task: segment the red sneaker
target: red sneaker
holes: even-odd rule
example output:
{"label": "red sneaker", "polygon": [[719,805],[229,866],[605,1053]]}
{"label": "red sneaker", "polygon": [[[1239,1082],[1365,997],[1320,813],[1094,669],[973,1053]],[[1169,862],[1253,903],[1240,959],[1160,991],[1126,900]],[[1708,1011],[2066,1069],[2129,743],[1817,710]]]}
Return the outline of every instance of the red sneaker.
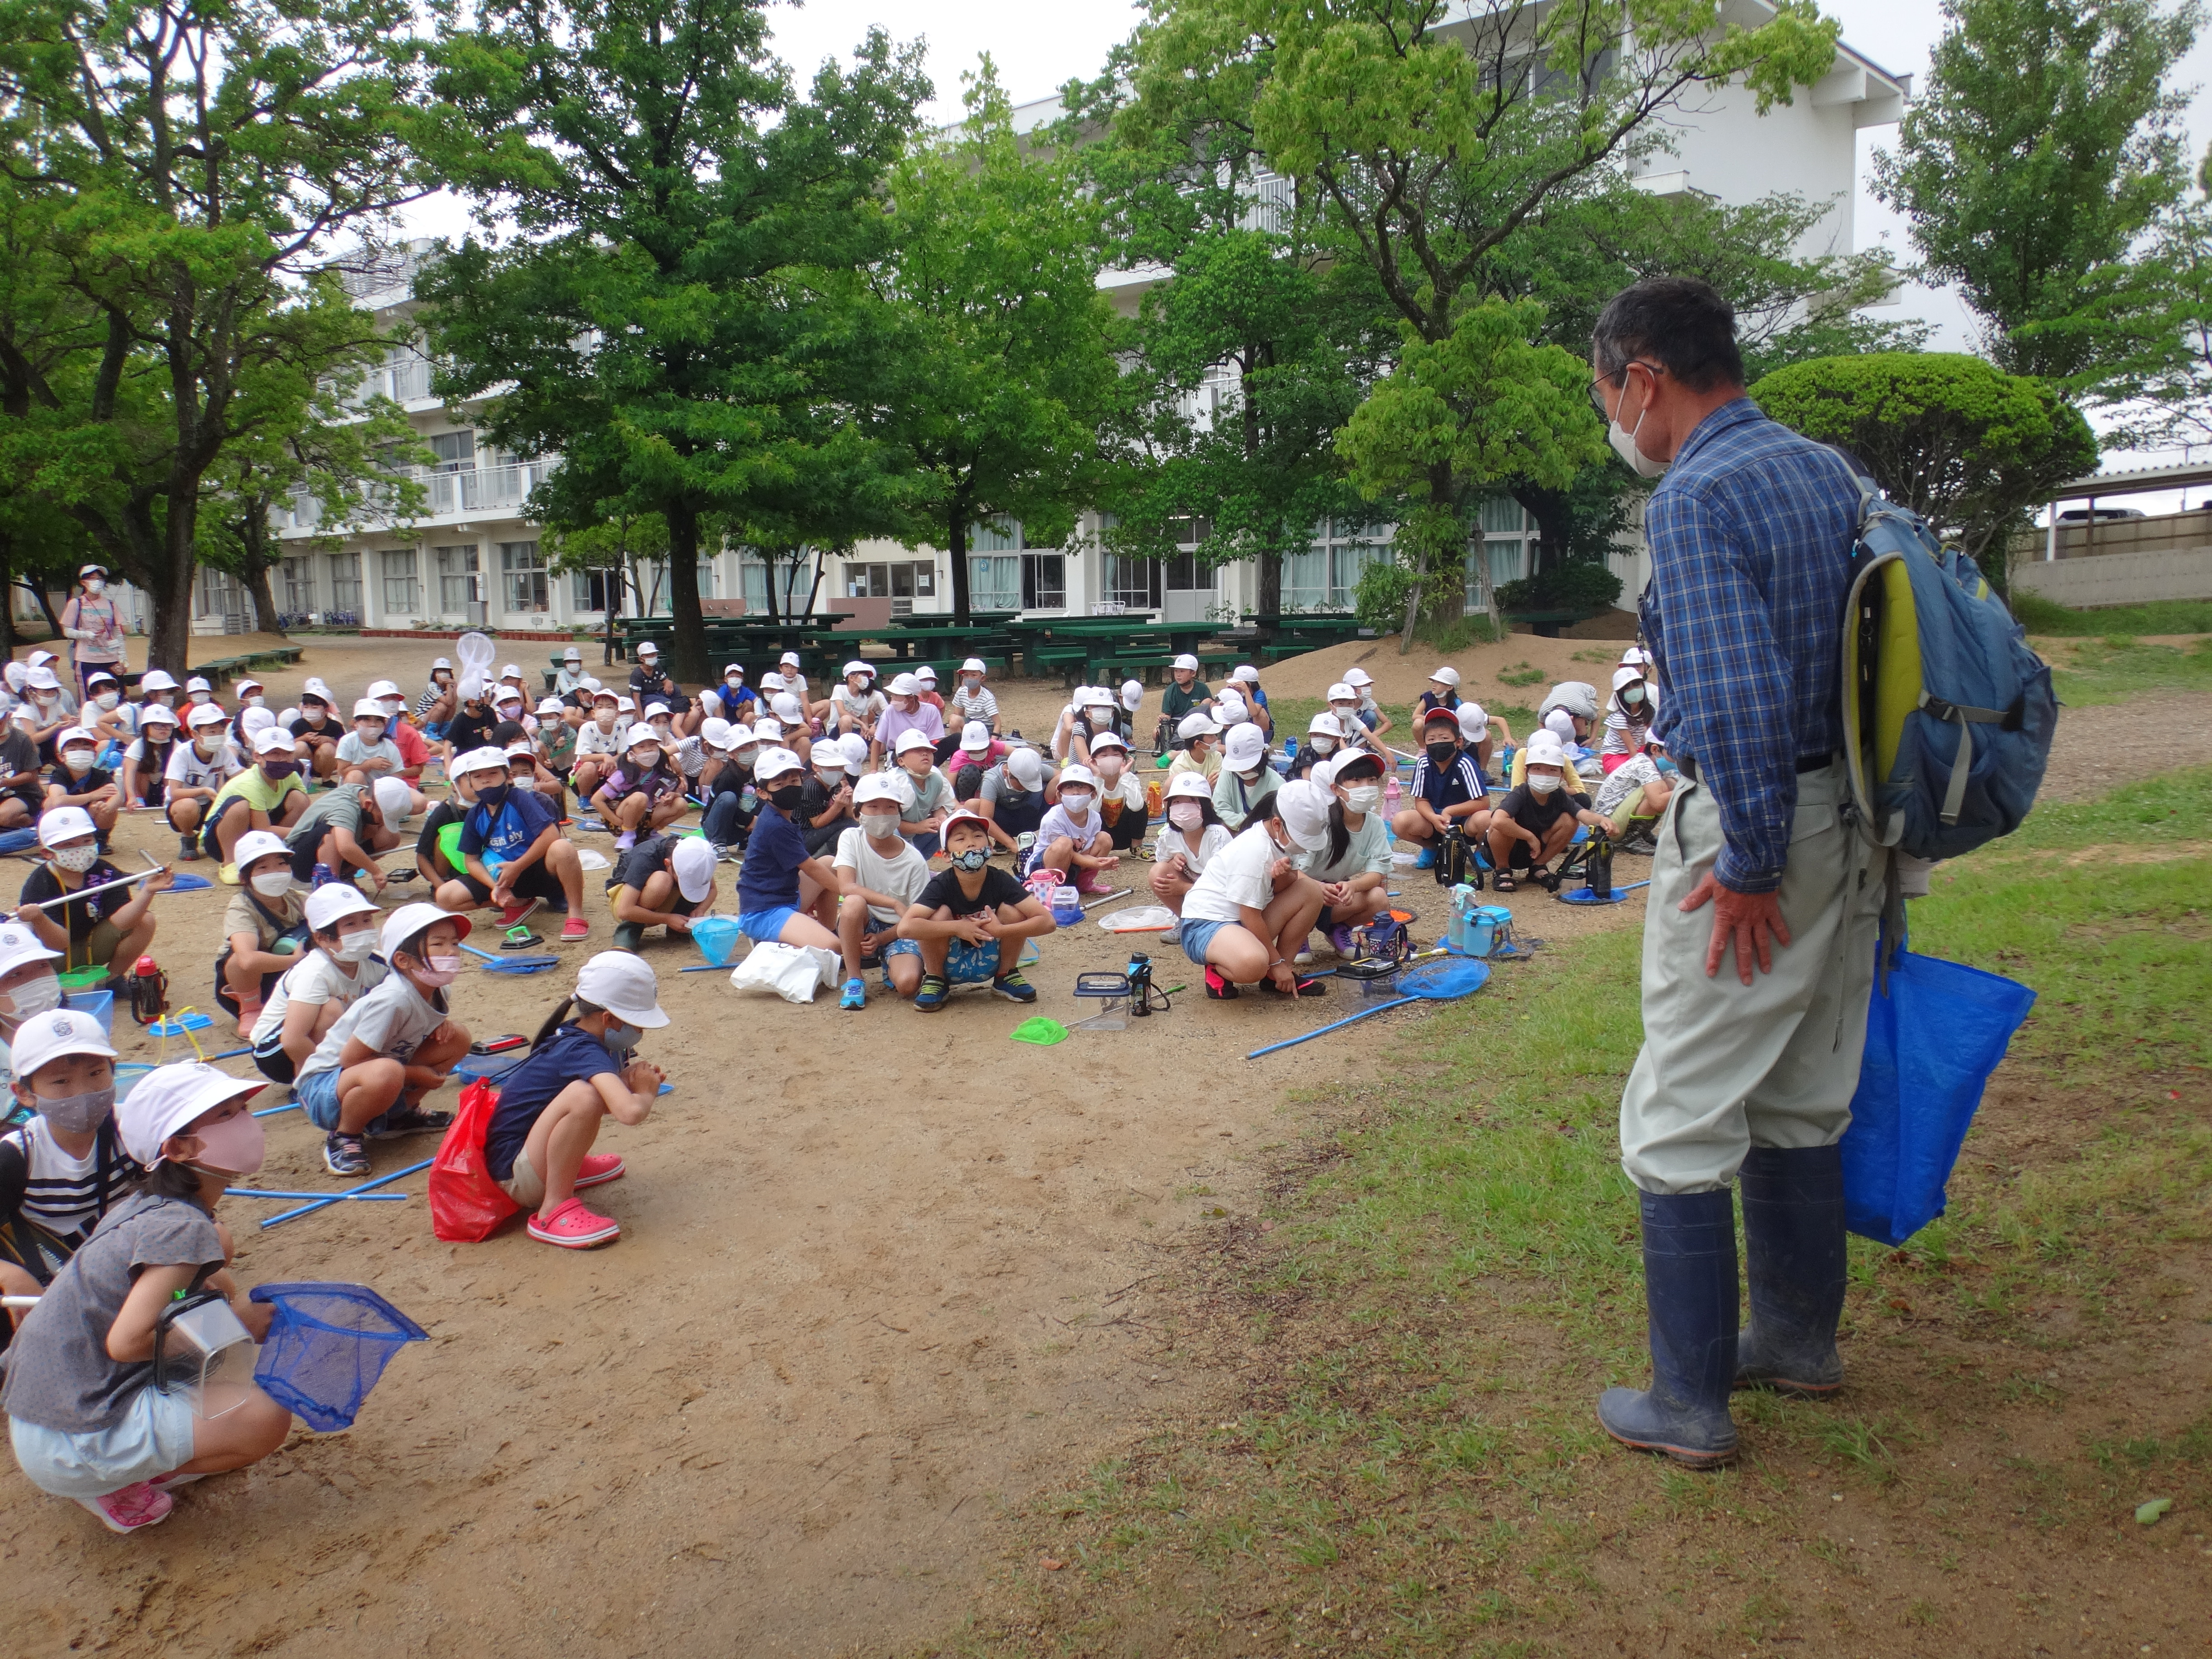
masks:
{"label": "red sneaker", "polygon": [[624,1164],[619,1156],[609,1154],[588,1154],[582,1159],[574,1186],[579,1188],[606,1182],[620,1177],[624,1172]]}
{"label": "red sneaker", "polygon": [[543,901],[537,898],[519,898],[516,902],[507,906],[501,911],[499,924],[501,928],[514,927],[539,909]]}
{"label": "red sneaker", "polygon": [[613,1242],[621,1234],[618,1223],[590,1211],[574,1196],[546,1217],[532,1213],[526,1225],[529,1236],[547,1243],[574,1249],[587,1249]]}

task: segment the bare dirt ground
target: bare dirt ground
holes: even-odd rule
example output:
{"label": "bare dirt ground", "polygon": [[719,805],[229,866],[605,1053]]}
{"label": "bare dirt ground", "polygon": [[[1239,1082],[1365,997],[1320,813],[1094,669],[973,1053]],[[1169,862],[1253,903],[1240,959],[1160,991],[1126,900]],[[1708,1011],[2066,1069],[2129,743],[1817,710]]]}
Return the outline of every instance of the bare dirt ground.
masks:
{"label": "bare dirt ground", "polygon": [[[1167,1241],[1217,1205],[1248,1206],[1260,1148],[1285,1148],[1315,1120],[1286,1091],[1368,1066],[1417,1009],[1254,1063],[1245,1051],[1357,1011],[1344,986],[1318,1006],[1177,996],[1172,1012],[1040,1050],[1006,1039],[1027,1010],[970,994],[933,1019],[884,997],[858,1015],[732,992],[722,974],[678,975],[696,951],[657,941],[647,946],[674,1024],[647,1047],[678,1085],[641,1129],[608,1131],[629,1173],[595,1198],[626,1230],[611,1249],[569,1255],[507,1230],[481,1246],[436,1242],[416,1176],[394,1185],[410,1203],[337,1207],[261,1232],[253,1218],[284,1206],[228,1200],[245,1281],[332,1278],[370,1283],[427,1328],[432,1341],[401,1355],[349,1433],[295,1437],[262,1467],[193,1486],[160,1529],[125,1540],[0,1469],[0,1622],[13,1652],[355,1654],[362,1651],[822,1654],[899,1646],[960,1616],[1005,1507],[1190,1395],[1192,1379],[1150,1363],[1148,1283]],[[446,643],[313,639],[299,667],[267,677],[272,708],[318,673],[346,701],[377,676],[414,691]],[[173,1003],[208,1007],[225,888],[157,900]],[[468,972],[454,989],[455,1014],[479,1035],[532,1031],[574,980],[568,968],[531,978]],[[1128,943],[1089,926],[1043,941],[1036,1012],[1074,1021],[1073,975],[1120,964]],[[311,1126],[292,1114],[271,1118],[265,1186],[331,1189]],[[1597,915],[1514,895],[1525,933],[1560,939],[1595,926],[1635,926],[1642,899]],[[1065,699],[1054,686],[1015,683],[1001,689],[1012,721],[1040,734]],[[133,817],[117,836],[118,863],[175,848],[156,819]],[[116,1037],[126,1060],[178,1059],[182,1040],[162,1046],[120,1018]],[[1443,914],[1430,876],[1408,872],[1404,891],[1431,934]],[[591,940],[556,949],[572,963],[610,942],[605,900],[590,890]],[[380,1175],[432,1155],[428,1139],[371,1146]],[[1177,951],[1156,949],[1163,987],[1196,980]],[[202,1036],[210,1053],[237,1042],[222,1024]],[[513,656],[534,675],[545,651]]]}

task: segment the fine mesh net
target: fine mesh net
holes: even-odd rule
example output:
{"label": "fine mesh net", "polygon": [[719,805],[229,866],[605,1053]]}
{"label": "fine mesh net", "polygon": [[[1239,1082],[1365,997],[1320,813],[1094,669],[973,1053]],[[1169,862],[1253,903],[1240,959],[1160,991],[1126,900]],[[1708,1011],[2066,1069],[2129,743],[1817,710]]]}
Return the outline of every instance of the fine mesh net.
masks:
{"label": "fine mesh net", "polygon": [[694,921],[690,930],[692,939],[696,943],[708,963],[716,967],[730,966],[735,957],[742,936],[738,921],[732,917],[711,915]]}
{"label": "fine mesh net", "polygon": [[1401,972],[1395,988],[1395,994],[1432,1000],[1448,1000],[1471,994],[1486,983],[1492,971],[1486,962],[1470,958],[1454,957],[1416,964]]}
{"label": "fine mesh net", "polygon": [[363,1401],[402,1345],[427,1339],[427,1333],[382,1297],[365,1286],[336,1282],[291,1282],[256,1286],[251,1299],[272,1303],[276,1311],[255,1370],[255,1382],[270,1396],[319,1432],[350,1428]]}

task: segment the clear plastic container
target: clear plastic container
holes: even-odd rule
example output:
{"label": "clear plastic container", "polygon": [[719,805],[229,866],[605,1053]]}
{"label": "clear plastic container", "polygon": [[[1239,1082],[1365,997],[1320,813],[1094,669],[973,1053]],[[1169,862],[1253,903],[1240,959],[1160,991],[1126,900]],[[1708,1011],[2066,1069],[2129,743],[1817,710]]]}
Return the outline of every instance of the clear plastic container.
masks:
{"label": "clear plastic container", "polygon": [[256,1349],[251,1335],[226,1300],[211,1298],[188,1307],[167,1320],[160,1335],[158,1377],[164,1392],[183,1396],[200,1418],[216,1419],[243,1404],[253,1389]]}

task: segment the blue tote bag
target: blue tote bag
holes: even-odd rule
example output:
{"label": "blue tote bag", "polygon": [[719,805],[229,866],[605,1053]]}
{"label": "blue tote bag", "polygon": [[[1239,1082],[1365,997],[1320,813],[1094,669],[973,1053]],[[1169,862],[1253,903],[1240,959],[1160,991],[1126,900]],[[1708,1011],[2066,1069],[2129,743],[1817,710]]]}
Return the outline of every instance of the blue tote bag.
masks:
{"label": "blue tote bag", "polygon": [[1847,1225],[1850,1230],[1895,1248],[1945,1211],[1946,1185],[1988,1080],[2036,999],[2034,991],[2008,979],[1954,963],[1899,951],[1871,999],[1861,1079],[1851,1107],[1852,1122],[1841,1144]]}

